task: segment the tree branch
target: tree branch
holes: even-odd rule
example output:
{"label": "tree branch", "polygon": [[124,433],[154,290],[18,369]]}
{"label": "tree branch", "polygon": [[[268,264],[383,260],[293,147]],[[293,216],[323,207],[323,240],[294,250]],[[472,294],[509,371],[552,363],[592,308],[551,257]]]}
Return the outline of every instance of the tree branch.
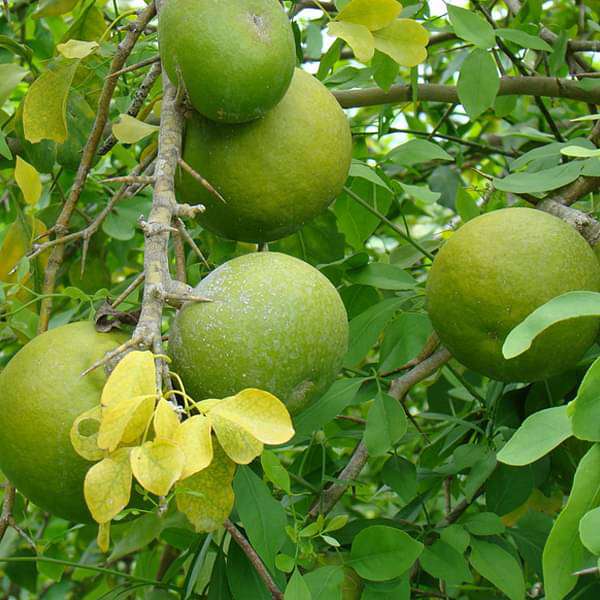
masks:
{"label": "tree branch", "polygon": [[[317,517],[320,513],[324,514],[329,512],[341,498],[349,486],[356,478],[368,460],[368,451],[363,440],[356,447],[352,456],[346,466],[340,473],[338,477],[338,482],[332,484],[322,492],[321,496],[314,504],[309,512],[311,518]],[[435,372],[452,357],[447,348],[441,347],[440,349],[417,365],[407,373],[393,381],[388,394],[400,402],[412,387]]]}
{"label": "tree branch", "polygon": [[283,600],[284,596],[273,579],[259,556],[249,542],[233,523],[228,519],[224,524],[225,528],[247,556],[259,576],[264,583],[275,600]]}
{"label": "tree branch", "polygon": [[[90,170],[108,118],[111,99],[118,81],[117,77],[110,77],[105,80],[98,104],[98,108],[92,130],[83,149],[81,160],[72,186],[68,197],[57,219],[54,229],[57,236],[61,237],[67,234],[69,223],[84,186]],[[44,298],[41,303],[38,332],[43,332],[47,330],[52,307],[52,294],[55,287],[57,274],[64,256],[64,244],[57,244],[52,251],[45,272],[43,291]],[[129,30],[122,42],[118,46],[110,68],[111,73],[121,69],[134,46],[146,26],[156,13],[155,3],[151,2],[140,14]]]}
{"label": "tree branch", "polygon": [[[411,85],[395,84],[386,92],[379,88],[369,88],[345,90],[335,90],[334,95],[343,108],[361,107],[404,102],[415,100],[455,103],[460,102],[456,86],[436,84],[418,84],[417,89],[417,97],[413,98]],[[569,79],[537,76],[529,77],[502,77],[498,96],[527,95],[538,97],[548,97],[578,100],[588,103],[600,103],[600,88],[591,90],[585,90],[580,87],[578,82]]]}
{"label": "tree branch", "polygon": [[4,491],[4,497],[2,507],[2,511],[0,515],[0,539],[1,541],[7,529],[11,522],[12,516],[12,511],[15,499],[15,488],[8,482]]}

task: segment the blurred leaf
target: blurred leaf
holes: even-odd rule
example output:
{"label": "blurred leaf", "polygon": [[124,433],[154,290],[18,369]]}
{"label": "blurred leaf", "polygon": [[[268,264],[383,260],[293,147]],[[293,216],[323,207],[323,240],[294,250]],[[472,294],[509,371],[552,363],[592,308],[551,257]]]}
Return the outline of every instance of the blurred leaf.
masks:
{"label": "blurred leaf", "polygon": [[411,139],[392,150],[388,155],[387,159],[404,166],[412,166],[417,164],[434,160],[440,160],[453,161],[454,159],[442,148],[439,145],[427,140],[421,139]]}
{"label": "blurred leaf", "polygon": [[291,495],[290,480],[288,473],[275,453],[265,450],[261,456],[261,464],[265,473],[265,476],[278,487]]}
{"label": "blurred leaf", "polygon": [[502,28],[495,29],[495,34],[504,40],[514,43],[524,48],[539,50],[549,52],[553,50],[551,46],[538,36],[534,36],[518,29]]}
{"label": "blurred leaf", "polygon": [[117,540],[111,554],[106,561],[109,563],[147,547],[150,543],[160,535],[163,525],[163,521],[159,515],[154,512],[149,512],[133,520],[126,525],[121,536]]}
{"label": "blurred leaf", "polygon": [[311,571],[304,576],[304,580],[310,591],[312,600],[342,600],[342,588],[344,581],[344,568],[341,566],[324,566]]}
{"label": "blurred leaf", "polygon": [[472,582],[473,578],[468,566],[466,559],[454,548],[441,540],[437,540],[432,545],[425,548],[419,560],[423,569],[435,578],[443,579],[451,585],[458,585],[465,582]]}
{"label": "blurred leaf", "polygon": [[363,267],[353,270],[346,271],[346,278],[351,282],[364,285],[370,285],[377,288],[387,290],[401,290],[412,289],[417,285],[417,281],[408,273],[396,265],[383,263],[369,263]]}
{"label": "blurred leaf", "polygon": [[500,518],[497,514],[490,512],[481,512],[469,516],[461,523],[467,531],[475,535],[494,535],[503,533],[505,531],[505,527]]}
{"label": "blurred leaf", "polygon": [[35,168],[17,155],[14,174],[15,180],[24,197],[25,202],[31,205],[37,203],[41,195],[42,189],[42,185],[39,173]]}
{"label": "blurred leaf", "polygon": [[295,569],[285,589],[284,600],[312,600],[312,595],[308,586],[299,571]]}
{"label": "blurred leaf", "polygon": [[158,131],[158,126],[148,124],[127,114],[121,114],[116,122],[112,125],[112,132],[116,139],[123,143],[133,144]]}
{"label": "blurred leaf", "polygon": [[510,192],[534,194],[553,190],[565,186],[578,178],[585,163],[578,161],[572,161],[543,171],[532,172],[514,173],[501,178],[496,177],[491,181],[497,190]]}
{"label": "blurred leaf", "polygon": [[494,59],[487,51],[480,49],[475,49],[468,56],[461,66],[457,89],[459,99],[471,120],[475,120],[489,108],[493,107],[498,92],[500,88],[500,79]]}
{"label": "blurred leaf", "polygon": [[79,0],[42,0],[32,16],[33,19],[38,19],[53,16],[58,16],[70,12],[78,4]]}
{"label": "blurred leaf", "polygon": [[65,43],[57,45],[57,51],[63,56],[68,59],[82,59],[87,57],[100,47],[97,42],[84,41],[71,39]]}
{"label": "blurred leaf", "polygon": [[600,556],[600,507],[597,507],[584,515],[580,521],[579,526],[580,537],[583,544],[593,555]]}
{"label": "blurred leaf", "polygon": [[3,64],[0,64],[0,108],[4,103],[8,99],[14,88],[18,85],[28,72],[28,70],[16,64],[10,63]]}
{"label": "blurred leaf", "polygon": [[578,578],[573,573],[584,567],[584,560],[586,552],[579,535],[579,523],[586,513],[600,506],[600,444],[594,444],[581,460],[576,470],[569,499],[565,507],[554,524],[545,546],[543,556],[543,572],[546,594],[548,600],[564,598],[577,584]]}

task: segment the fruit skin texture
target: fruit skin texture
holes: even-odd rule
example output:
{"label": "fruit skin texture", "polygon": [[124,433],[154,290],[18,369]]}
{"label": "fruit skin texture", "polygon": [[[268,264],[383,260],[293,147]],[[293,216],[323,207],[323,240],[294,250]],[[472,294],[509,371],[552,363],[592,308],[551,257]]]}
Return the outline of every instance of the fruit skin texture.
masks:
{"label": "fruit skin texture", "polygon": [[17,353],[0,375],[0,469],[15,486],[35,504],[57,516],[77,522],[92,522],[83,497],[83,480],[91,464],[76,454],[71,445],[69,433],[73,422],[81,413],[99,404],[101,392],[106,378],[102,369],[97,369],[84,377],[80,377],[81,372],[125,340],[126,336],[119,333],[97,333],[91,321],[70,324],[53,329],[35,338]]}
{"label": "fruit skin texture", "polygon": [[158,30],[160,54],[169,78],[176,83],[178,79],[178,66],[191,102],[195,109],[212,120],[230,123],[240,123],[255,119],[263,115],[280,101],[289,86],[296,61],[294,36],[288,19],[277,0],[170,0],[161,11]]}
{"label": "fruit skin texture", "polygon": [[594,340],[598,331],[598,320],[594,318],[577,319],[553,325],[535,340],[531,349],[522,355],[508,361],[503,358],[501,348],[508,333],[535,309],[557,295],[576,290],[600,291],[600,267],[592,249],[576,231],[558,218],[538,210],[526,208],[511,208],[494,211],[471,220],[450,237],[435,257],[427,282],[427,307],[432,323],[442,342],[459,361],[472,370],[501,381],[536,381],[555,375],[575,365]]}
{"label": "fruit skin texture", "polygon": [[230,239],[251,242],[263,242],[277,239],[294,232],[305,223],[325,210],[342,189],[351,166],[352,138],[347,118],[332,94],[317,80],[309,74],[298,69],[284,99],[262,119],[242,125],[232,126],[216,124],[196,116],[187,121],[183,158],[222,194],[227,204],[219,201],[186,172],[179,171],[176,181],[179,198],[184,203],[206,205],[206,211],[198,219],[207,229]]}
{"label": "fruit skin texture", "polygon": [[187,392],[196,400],[228,397],[247,387],[264,389],[274,394],[285,403],[292,414],[299,412],[329,387],[338,371],[347,348],[348,328],[346,311],[337,291],[321,273],[307,263],[287,255],[271,252],[260,252],[237,257],[222,265],[205,278],[195,289],[196,294],[210,298],[213,302],[188,304],[178,313],[172,324],[169,342],[169,352],[173,359],[172,367],[182,378]]}

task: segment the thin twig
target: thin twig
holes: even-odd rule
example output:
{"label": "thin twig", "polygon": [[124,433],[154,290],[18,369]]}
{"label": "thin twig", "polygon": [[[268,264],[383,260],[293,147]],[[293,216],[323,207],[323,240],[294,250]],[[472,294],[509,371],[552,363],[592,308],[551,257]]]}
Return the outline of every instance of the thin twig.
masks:
{"label": "thin twig", "polygon": [[244,552],[259,576],[271,594],[273,599],[278,600],[283,600],[284,595],[280,590],[270,574],[259,556],[249,542],[233,523],[229,519],[224,522],[224,527]]}
{"label": "thin twig", "polygon": [[160,62],[160,57],[159,55],[146,59],[134,64],[107,75],[107,78],[120,76],[120,75],[135,71],[151,64]]}
{"label": "thin twig", "polygon": [[[90,170],[108,118],[111,99],[117,84],[118,78],[110,78],[105,81],[98,103],[98,108],[92,129],[83,149],[80,163],[68,197],[56,221],[55,228],[56,235],[60,237],[66,235],[71,218],[82,192]],[[44,297],[41,303],[39,321],[38,332],[43,332],[47,330],[52,308],[52,295],[55,287],[58,271],[62,263],[64,255],[64,244],[58,244],[52,249],[45,272],[45,278],[42,291]],[[155,3],[151,2],[140,14],[136,21],[131,25],[127,34],[123,40],[118,46],[112,61],[110,71],[114,72],[121,69],[134,46],[146,26],[156,13]]]}
{"label": "thin twig", "polygon": [[175,221],[175,225],[178,229],[179,233],[183,238],[192,248],[207,269],[210,269],[210,265],[204,256],[202,252],[193,239],[187,230],[183,221],[178,217]]}
{"label": "thin twig", "polygon": [[136,276],[136,277],[126,288],[110,305],[114,308],[121,304],[131,293],[141,285],[145,277],[145,273],[142,272]]}

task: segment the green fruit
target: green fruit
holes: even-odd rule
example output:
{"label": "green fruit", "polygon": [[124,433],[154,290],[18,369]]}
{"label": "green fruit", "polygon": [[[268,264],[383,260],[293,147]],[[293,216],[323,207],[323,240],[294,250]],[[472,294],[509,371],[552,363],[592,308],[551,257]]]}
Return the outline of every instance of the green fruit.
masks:
{"label": "green fruit", "polygon": [[276,0],[170,0],[161,11],[158,30],[160,51],[164,67],[172,82],[176,83],[180,74],[192,104],[201,114],[213,120],[231,123],[240,123],[255,119],[263,115],[280,101],[290,84],[295,64],[295,43],[291,27],[286,15]]}
{"label": "green fruit", "polygon": [[91,464],[76,454],[71,445],[70,430],[75,417],[99,404],[105,376],[101,368],[81,378],[82,372],[125,340],[126,335],[113,333],[106,334],[96,333],[92,322],[78,322],[53,329],[35,338],[19,351],[0,374],[0,469],[15,486],[35,504],[57,516],[77,522],[92,521],[83,497],[83,480]]}
{"label": "green fruit", "polygon": [[535,309],[555,296],[574,290],[600,291],[600,267],[593,251],[579,234],[560,219],[538,210],[525,208],[512,208],[491,212],[471,220],[450,237],[436,256],[427,281],[427,307],[432,323],[442,342],[458,360],[471,369],[495,379],[506,381],[534,381],[548,378],[575,365],[595,339],[598,329],[598,319],[584,318],[553,325],[537,338],[529,351],[519,357],[505,361],[502,355],[502,346],[508,333]]}
{"label": "green fruit", "polygon": [[173,368],[182,378],[188,393],[197,400],[228,397],[245,388],[253,387],[269,391],[285,402],[292,413],[297,413],[328,388],[338,371],[347,348],[348,328],[345,308],[335,288],[318,270],[294,257],[277,253],[264,252],[245,255],[229,261],[208,275],[195,289],[196,294],[210,298],[212,302],[188,304],[177,315],[172,325],[168,349],[173,359]]}
{"label": "green fruit", "polygon": [[347,177],[351,161],[352,141],[349,125],[344,113],[331,93],[310,74],[297,69],[292,83],[283,100],[262,119],[242,125],[220,125],[195,116],[188,120],[184,146],[184,160],[209,181],[225,198],[226,205],[219,201],[186,172],[179,172],[176,184],[180,201],[190,204],[204,203],[206,210],[199,220],[207,229],[231,239],[252,242],[270,241],[292,233],[308,221],[324,211],[341,190]]}

